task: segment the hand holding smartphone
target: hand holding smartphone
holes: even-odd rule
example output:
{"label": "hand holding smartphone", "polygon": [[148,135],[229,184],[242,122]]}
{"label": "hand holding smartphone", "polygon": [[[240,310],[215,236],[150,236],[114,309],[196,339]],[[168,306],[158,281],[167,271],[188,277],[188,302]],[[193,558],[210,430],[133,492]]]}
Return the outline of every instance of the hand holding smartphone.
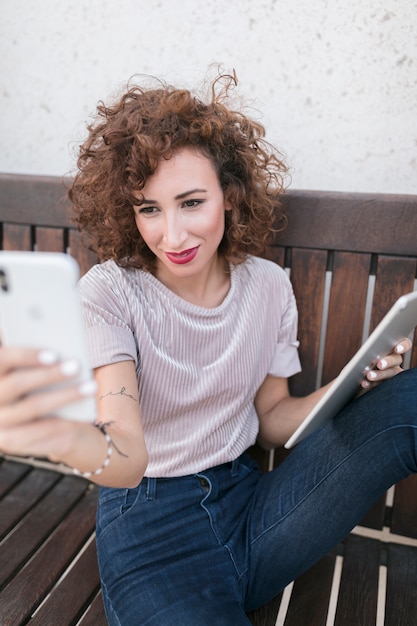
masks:
{"label": "hand holding smartphone", "polygon": [[[0,251],[0,325],[1,343],[6,346],[26,347],[52,351],[63,361],[76,360],[80,367],[78,376],[69,382],[60,383],[61,386],[89,381],[93,378],[86,345],[78,289],[79,268],[75,260],[69,255],[62,253],[32,252],[8,252]],[[60,408],[53,414],[69,420],[93,422],[96,417],[96,404],[94,398],[89,397]]]}

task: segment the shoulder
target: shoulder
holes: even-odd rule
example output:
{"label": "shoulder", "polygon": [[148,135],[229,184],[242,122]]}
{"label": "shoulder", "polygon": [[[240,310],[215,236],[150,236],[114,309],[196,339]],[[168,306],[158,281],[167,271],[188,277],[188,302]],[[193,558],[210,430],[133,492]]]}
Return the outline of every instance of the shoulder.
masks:
{"label": "shoulder", "polygon": [[287,273],[283,268],[273,261],[258,257],[250,256],[241,265],[236,267],[238,290],[242,297],[248,299],[251,303],[256,302],[259,308],[263,307],[276,314],[283,313],[288,310],[292,309],[296,309],[295,299],[291,282]]}
{"label": "shoulder", "polygon": [[132,291],[134,285],[140,281],[141,270],[136,270],[126,269],[117,265],[114,261],[110,260],[93,266],[79,281],[79,286],[81,297],[96,300],[103,301],[110,295],[124,299],[128,293]]}
{"label": "shoulder", "polygon": [[246,280],[256,283],[263,289],[274,285],[289,286],[290,284],[289,277],[283,268],[273,261],[264,258],[252,256],[248,256],[248,258],[239,266],[236,269],[241,276]]}
{"label": "shoulder", "polygon": [[119,276],[129,271],[117,265],[113,260],[109,260],[102,263],[97,264],[92,266],[85,275],[81,278],[80,283],[84,282],[88,280],[103,280],[111,278],[109,277]]}
{"label": "shoulder", "polygon": [[129,281],[129,276],[133,273],[139,272],[139,270],[129,270],[117,265],[113,260],[109,260],[102,263],[94,265],[90,269],[80,280],[80,286],[82,288],[89,284],[114,285]]}

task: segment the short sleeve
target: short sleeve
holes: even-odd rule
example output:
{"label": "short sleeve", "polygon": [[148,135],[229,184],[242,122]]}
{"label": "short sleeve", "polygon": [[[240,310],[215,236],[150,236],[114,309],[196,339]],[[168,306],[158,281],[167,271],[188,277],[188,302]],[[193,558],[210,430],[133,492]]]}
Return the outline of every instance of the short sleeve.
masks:
{"label": "short sleeve", "polygon": [[288,279],[287,286],[285,295],[286,301],[282,314],[281,323],[273,357],[268,372],[271,376],[287,378],[301,371],[301,367],[298,350],[299,342],[297,339],[298,325],[298,313],[295,298],[290,281]]}
{"label": "short sleeve", "polygon": [[80,291],[85,330],[90,358],[91,367],[94,368],[109,364],[127,360],[133,360],[137,366],[138,360],[137,348],[134,334],[127,321],[129,317],[123,292],[117,287],[117,283],[111,280],[111,276],[104,274],[101,268],[93,268],[80,280]]}

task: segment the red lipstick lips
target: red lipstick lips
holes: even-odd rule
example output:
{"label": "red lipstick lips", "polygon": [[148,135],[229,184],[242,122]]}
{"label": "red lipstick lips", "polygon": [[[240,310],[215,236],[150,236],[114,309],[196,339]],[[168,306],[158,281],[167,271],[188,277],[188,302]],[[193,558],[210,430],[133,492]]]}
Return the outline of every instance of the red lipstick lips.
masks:
{"label": "red lipstick lips", "polygon": [[165,254],[170,261],[176,264],[186,264],[190,262],[194,259],[198,252],[199,246],[177,253],[171,252],[165,252]]}

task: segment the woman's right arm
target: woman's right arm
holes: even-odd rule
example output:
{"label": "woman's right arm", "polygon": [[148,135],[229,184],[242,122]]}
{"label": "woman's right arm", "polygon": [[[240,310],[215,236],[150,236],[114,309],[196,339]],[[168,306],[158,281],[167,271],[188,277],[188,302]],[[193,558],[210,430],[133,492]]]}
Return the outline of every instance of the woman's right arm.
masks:
{"label": "woman's right arm", "polygon": [[[45,457],[56,462],[61,462],[82,472],[93,472],[102,466],[108,453],[108,444],[102,431],[92,424],[43,416],[52,414],[60,406],[78,400],[84,395],[94,393],[93,389],[75,385],[63,389],[51,391],[41,390],[46,386],[67,379],[76,374],[62,363],[45,363],[45,352],[18,348],[0,348],[0,451],[11,455]],[[95,423],[104,428],[110,438],[113,450],[109,463],[100,474],[92,475],[90,479],[99,484],[112,487],[132,487],[137,485],[143,477],[148,460],[141,421],[134,361],[124,361],[115,364],[104,366],[95,370],[98,417]],[[34,395],[26,395],[33,390],[39,391]]]}

